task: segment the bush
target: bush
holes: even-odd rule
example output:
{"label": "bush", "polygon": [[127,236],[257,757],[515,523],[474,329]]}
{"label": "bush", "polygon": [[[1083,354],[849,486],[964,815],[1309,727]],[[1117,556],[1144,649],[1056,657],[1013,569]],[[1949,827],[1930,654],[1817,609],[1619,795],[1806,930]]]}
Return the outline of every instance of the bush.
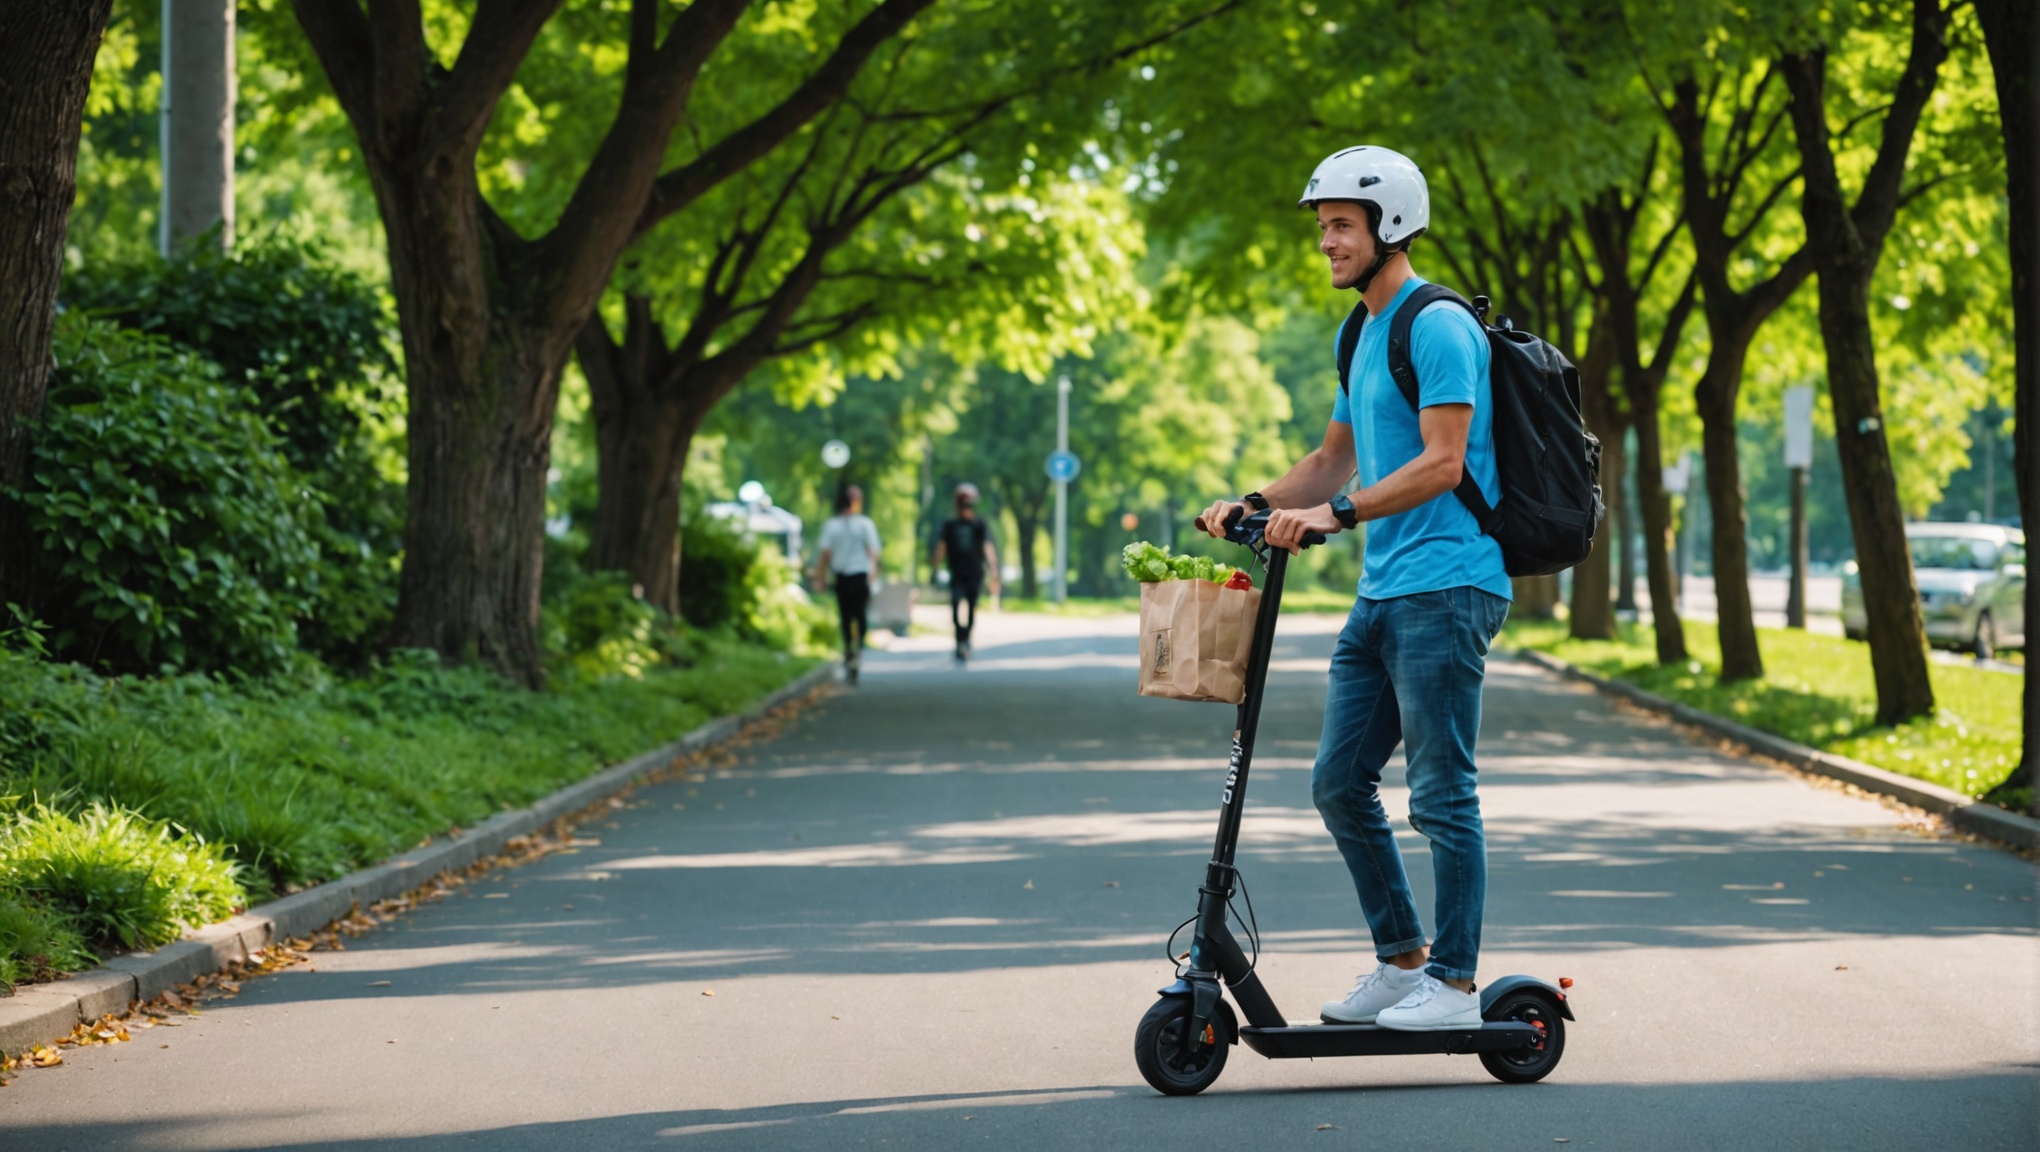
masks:
{"label": "bush", "polygon": [[798,572],[775,548],[762,545],[729,522],[696,511],[683,518],[680,587],[680,614],[689,623],[705,629],[729,628],[742,637],[785,651],[809,655],[831,647],[835,629],[832,615],[815,606],[799,585]]}
{"label": "bush", "polygon": [[387,309],[375,287],[337,265],[316,245],[271,235],[224,253],[216,244],[193,243],[167,261],[153,255],[132,264],[94,263],[65,279],[66,305],[108,318],[123,327],[160,336],[217,364],[227,385],[247,392],[281,438],[280,449],[318,495],[325,519],[311,528],[322,559],[317,609],[302,622],[302,643],[312,652],[353,665],[362,665],[394,615],[404,507],[402,487],[384,474],[401,470],[397,446],[377,443],[376,428],[401,415]]}
{"label": "bush", "polygon": [[682,545],[679,578],[680,614],[689,623],[705,629],[739,628],[751,618],[756,602],[756,589],[749,580],[759,549],[749,537],[728,522],[694,509],[682,517],[681,534]]}
{"label": "bush", "polygon": [[282,455],[276,435],[239,394],[221,384],[212,365],[154,339],[68,315],[57,323],[53,383],[35,445],[29,487],[19,494],[36,547],[36,607],[51,626],[50,647],[59,657],[121,669],[184,668],[262,670],[285,664],[297,646],[297,624],[318,602],[318,504],[307,499],[306,480]]}
{"label": "bush", "polygon": [[104,947],[136,948],[156,946],[176,940],[185,929],[224,919],[246,903],[235,865],[224,859],[216,847],[125,810],[95,804],[75,819],[38,804],[0,831],[0,891],[13,891],[70,919],[89,942]]}

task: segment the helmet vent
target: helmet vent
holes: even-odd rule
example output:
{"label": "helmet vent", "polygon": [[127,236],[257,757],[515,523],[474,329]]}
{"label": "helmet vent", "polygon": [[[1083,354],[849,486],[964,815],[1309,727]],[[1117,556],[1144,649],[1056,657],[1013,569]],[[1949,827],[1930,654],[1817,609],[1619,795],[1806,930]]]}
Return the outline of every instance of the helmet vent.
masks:
{"label": "helmet vent", "polygon": [[1358,182],[1358,187],[1365,188],[1381,183],[1381,178],[1376,175],[1368,175],[1360,178]]}
{"label": "helmet vent", "polygon": [[1393,218],[1393,223],[1399,225],[1402,223],[1402,218],[1399,214]]}

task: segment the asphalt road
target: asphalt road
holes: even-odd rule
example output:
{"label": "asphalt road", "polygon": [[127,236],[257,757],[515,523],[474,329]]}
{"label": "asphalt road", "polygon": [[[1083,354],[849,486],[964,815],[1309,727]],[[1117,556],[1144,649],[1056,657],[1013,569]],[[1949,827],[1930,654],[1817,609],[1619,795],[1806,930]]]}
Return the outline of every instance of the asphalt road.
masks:
{"label": "asphalt road", "polygon": [[[1492,865],[1483,974],[1571,975],[1577,1015],[1562,1066],[1535,1087],[1494,1083],[1471,1056],[1271,1062],[1242,1049],[1205,1096],[1165,1100],[1141,1083],[1130,1056],[1133,1026],[1170,974],[1161,939],[1191,908],[1209,841],[1231,711],[1134,697],[1131,622],[989,618],[976,665],[957,673],[931,638],[870,657],[864,683],[705,779],[657,786],[586,832],[601,844],[501,873],[302,968],[259,980],[198,1018],[25,1075],[0,1092],[0,1149],[587,1149],[910,1148],[1831,1149],[2034,1148],[2040,1132],[2040,957],[2033,866],[2006,852],[1910,832],[1888,808],[1684,741],[1663,726],[1521,664],[1492,664],[1482,762]],[[1241,857],[1267,947],[1260,970],[1292,1019],[1345,990],[1363,961],[1365,932],[1347,879],[1307,797],[1332,621],[1284,619]],[[1406,833],[1423,908],[1430,902],[1422,840]]]}

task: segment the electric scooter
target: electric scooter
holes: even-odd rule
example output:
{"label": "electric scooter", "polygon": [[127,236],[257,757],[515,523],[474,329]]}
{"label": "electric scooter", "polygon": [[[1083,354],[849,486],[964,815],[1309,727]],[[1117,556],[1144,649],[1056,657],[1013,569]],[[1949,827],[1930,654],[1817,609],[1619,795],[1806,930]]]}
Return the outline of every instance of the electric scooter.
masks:
{"label": "electric scooter", "polygon": [[[1284,1019],[1257,976],[1258,933],[1248,896],[1245,926],[1255,953],[1251,958],[1228,926],[1236,887],[1244,894],[1235,860],[1249,772],[1289,553],[1265,543],[1266,510],[1233,520],[1226,538],[1254,550],[1266,573],[1224,787],[1213,854],[1198,892],[1197,913],[1176,930],[1195,924],[1188,952],[1176,957],[1172,933],[1169,949],[1179,963],[1176,981],[1163,989],[1136,1029],[1135,1061],[1148,1084],[1167,1095],[1193,1095],[1217,1081],[1232,1046],[1241,1043],[1274,1059],[1376,1055],[1477,1054],[1488,1073],[1507,1083],[1532,1083],[1556,1068],[1565,1046],[1565,1022],[1574,1019],[1563,990],[1571,979],[1561,978],[1559,987],[1522,974],[1503,977],[1481,988],[1481,1026],[1439,1031],[1405,1031],[1333,1022],[1295,1026]],[[1221,990],[1221,980],[1249,1022],[1242,1028]],[[1306,547],[1324,543],[1325,536],[1311,532],[1303,542]]]}

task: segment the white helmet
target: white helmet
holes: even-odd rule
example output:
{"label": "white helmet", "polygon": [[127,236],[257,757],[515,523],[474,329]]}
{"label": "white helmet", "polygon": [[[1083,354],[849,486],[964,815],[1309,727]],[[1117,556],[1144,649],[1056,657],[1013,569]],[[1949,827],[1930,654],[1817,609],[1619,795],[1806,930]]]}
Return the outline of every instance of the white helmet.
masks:
{"label": "white helmet", "polygon": [[1312,207],[1324,200],[1355,201],[1371,205],[1379,211],[1377,238],[1386,249],[1400,249],[1429,226],[1428,186],[1419,168],[1404,155],[1379,146],[1359,146],[1341,150],[1323,160],[1315,170],[1299,202],[1299,207]]}

